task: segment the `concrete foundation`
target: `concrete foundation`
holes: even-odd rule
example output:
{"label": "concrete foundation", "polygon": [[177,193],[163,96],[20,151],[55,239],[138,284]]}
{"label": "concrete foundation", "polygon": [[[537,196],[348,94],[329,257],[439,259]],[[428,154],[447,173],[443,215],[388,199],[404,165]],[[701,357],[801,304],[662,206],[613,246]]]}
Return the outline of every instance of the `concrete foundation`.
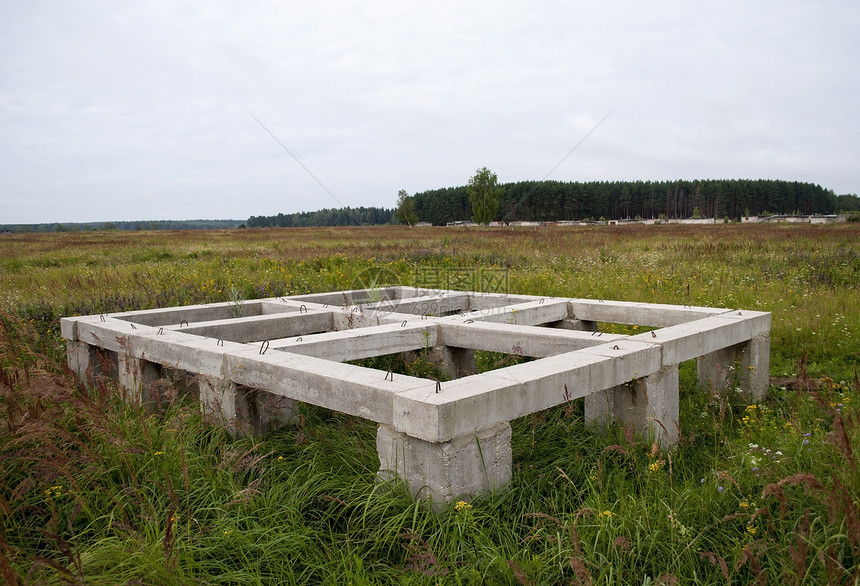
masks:
{"label": "concrete foundation", "polygon": [[[377,449],[380,459],[380,478],[402,478],[416,497],[430,499],[434,506],[504,486],[511,478],[510,420],[584,397],[586,421],[599,425],[615,422],[633,426],[640,436],[656,439],[669,449],[677,440],[679,427],[678,364],[697,359],[699,382],[716,392],[739,387],[758,401],[768,390],[771,314],[762,312],[596,300],[424,290],[407,287],[387,287],[381,290],[336,292],[244,302],[240,318],[235,304],[225,303],[61,319],[62,334],[67,341],[69,367],[88,385],[101,376],[112,376],[126,400],[156,410],[182,393],[199,401],[206,417],[238,434],[261,434],[291,421],[298,400],[378,422]],[[452,378],[439,382],[357,366],[355,360],[396,353],[410,355],[425,350]],[[474,351],[478,350],[530,357],[535,360],[475,375]],[[641,325],[656,329],[630,336],[597,332],[597,322]]]}

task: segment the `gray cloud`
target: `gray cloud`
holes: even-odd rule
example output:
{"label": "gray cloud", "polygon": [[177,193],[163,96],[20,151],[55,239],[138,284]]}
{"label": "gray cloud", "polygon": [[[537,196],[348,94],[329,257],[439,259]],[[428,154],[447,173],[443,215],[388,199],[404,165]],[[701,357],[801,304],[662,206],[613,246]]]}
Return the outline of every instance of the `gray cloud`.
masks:
{"label": "gray cloud", "polygon": [[618,2],[464,3],[448,1],[414,7],[406,3],[155,2],[124,4],[49,1],[6,4],[0,34],[0,223],[145,219],[235,218],[339,205],[247,115],[252,111],[345,205],[393,205],[399,188],[410,192],[465,183],[477,167],[488,165],[505,181],[540,179],[609,111],[613,114],[549,178],[568,181],[697,178],[773,178],[816,182],[839,193],[858,193],[858,74],[860,10],[853,1],[795,2]]}

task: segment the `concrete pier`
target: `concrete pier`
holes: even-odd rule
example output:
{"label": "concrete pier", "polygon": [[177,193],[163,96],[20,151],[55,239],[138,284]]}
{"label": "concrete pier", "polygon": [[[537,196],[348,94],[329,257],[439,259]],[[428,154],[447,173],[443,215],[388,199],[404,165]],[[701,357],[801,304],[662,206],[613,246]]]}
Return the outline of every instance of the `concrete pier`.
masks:
{"label": "concrete pier", "polygon": [[[401,478],[417,498],[428,498],[434,506],[505,486],[511,479],[511,420],[584,397],[586,420],[597,428],[612,423],[632,425],[640,436],[659,441],[669,449],[677,440],[680,426],[678,368],[683,361],[697,360],[699,382],[716,393],[738,388],[756,401],[767,393],[771,314],[753,311],[566,298],[537,297],[388,287],[380,290],[335,292],[222,304],[202,305],[62,319],[70,368],[88,385],[98,376],[111,376],[127,402],[157,408],[180,392],[200,401],[204,415],[236,434],[260,434],[289,423],[299,400],[378,422],[377,449],[380,459],[380,478]],[[452,379],[440,382],[357,366],[352,361],[391,354],[413,355],[424,350]],[[533,360],[476,375],[474,357],[477,350],[527,357]],[[604,334],[597,326],[607,323],[634,325],[650,330],[634,335]]]}

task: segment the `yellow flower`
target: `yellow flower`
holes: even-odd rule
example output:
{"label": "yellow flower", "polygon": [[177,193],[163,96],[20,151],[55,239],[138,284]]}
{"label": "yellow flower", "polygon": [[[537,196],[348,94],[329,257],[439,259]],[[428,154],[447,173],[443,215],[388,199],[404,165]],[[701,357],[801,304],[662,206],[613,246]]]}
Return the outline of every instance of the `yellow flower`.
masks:
{"label": "yellow flower", "polygon": [[455,510],[459,512],[459,511],[468,510],[472,508],[472,506],[464,501],[458,501],[455,505]]}
{"label": "yellow flower", "polygon": [[757,530],[757,528],[751,524],[746,526],[746,532],[752,535],[756,534]]}
{"label": "yellow flower", "polygon": [[747,501],[743,501],[739,503],[739,506],[742,508],[749,508],[749,504]]}
{"label": "yellow flower", "polygon": [[755,411],[758,407],[758,405],[756,404],[751,404],[753,405],[749,405],[746,409],[746,411]]}
{"label": "yellow flower", "polygon": [[611,511],[607,510],[604,510],[601,514],[601,516],[609,517],[613,516],[612,515]]}
{"label": "yellow flower", "polygon": [[663,460],[659,460],[649,465],[649,471],[654,472],[659,471],[663,465]]}

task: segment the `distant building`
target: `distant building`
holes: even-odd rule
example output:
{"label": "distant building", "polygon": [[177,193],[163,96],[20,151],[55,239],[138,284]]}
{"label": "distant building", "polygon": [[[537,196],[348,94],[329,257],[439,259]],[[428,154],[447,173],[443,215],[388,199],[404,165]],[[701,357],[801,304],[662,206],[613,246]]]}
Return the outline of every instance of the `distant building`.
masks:
{"label": "distant building", "polygon": [[782,215],[758,216],[744,216],[740,219],[742,223],[805,223],[816,224],[843,223],[847,221],[847,216],[843,214],[823,215],[790,215],[780,214]]}

